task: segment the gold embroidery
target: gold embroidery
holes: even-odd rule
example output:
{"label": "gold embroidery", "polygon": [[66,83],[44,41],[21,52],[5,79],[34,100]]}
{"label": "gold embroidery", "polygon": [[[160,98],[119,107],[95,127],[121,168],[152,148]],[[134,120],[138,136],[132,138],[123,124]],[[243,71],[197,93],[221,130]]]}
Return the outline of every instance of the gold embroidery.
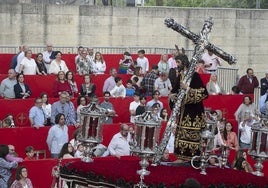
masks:
{"label": "gold embroidery", "polygon": [[187,94],[186,97],[186,104],[193,104],[201,102],[201,101],[207,97],[207,95],[205,93],[205,88],[192,89],[192,87]]}

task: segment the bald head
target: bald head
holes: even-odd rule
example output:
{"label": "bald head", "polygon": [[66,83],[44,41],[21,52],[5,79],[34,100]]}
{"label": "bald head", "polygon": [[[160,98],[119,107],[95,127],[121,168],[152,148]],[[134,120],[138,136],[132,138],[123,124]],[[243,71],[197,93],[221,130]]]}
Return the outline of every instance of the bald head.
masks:
{"label": "bald head", "polygon": [[16,79],[16,73],[14,69],[9,69],[8,72],[8,78],[12,80],[15,79]]}

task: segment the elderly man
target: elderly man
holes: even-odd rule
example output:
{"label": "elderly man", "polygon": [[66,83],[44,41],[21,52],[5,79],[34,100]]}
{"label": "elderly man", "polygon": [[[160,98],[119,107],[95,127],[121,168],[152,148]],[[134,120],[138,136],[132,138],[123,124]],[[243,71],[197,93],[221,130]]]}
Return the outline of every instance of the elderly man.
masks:
{"label": "elderly man", "polygon": [[48,43],[46,47],[46,50],[41,54],[43,54],[43,58],[45,62],[46,69],[49,70],[50,65],[53,59],[54,61],[55,57],[55,54],[52,48],[53,48],[53,45],[49,43]]}
{"label": "elderly man", "polygon": [[19,163],[19,162],[23,162],[23,158],[19,157],[18,156],[18,155],[15,151],[15,146],[13,145],[8,145],[9,151],[9,152],[6,156],[6,160],[10,162],[11,162],[15,161]]}
{"label": "elderly man", "polygon": [[6,78],[3,80],[2,80],[0,88],[0,93],[3,98],[15,98],[14,85],[17,84],[16,75],[16,73],[14,69],[9,69],[8,74],[8,78]]}
{"label": "elderly man", "polygon": [[266,70],[265,75],[265,76],[263,79],[262,77],[260,81],[261,85],[261,96],[266,94],[266,92],[268,89],[268,70]]}
{"label": "elderly man", "polygon": [[110,155],[115,156],[118,158],[122,157],[120,156],[125,156],[130,155],[130,151],[129,138],[131,137],[128,137],[129,130],[129,126],[126,124],[122,124],[120,127],[120,132],[114,135],[112,139],[109,144],[108,149]]}
{"label": "elderly man", "polygon": [[60,95],[60,100],[52,104],[51,117],[51,121],[54,125],[55,123],[55,116],[59,113],[61,113],[65,115],[66,121],[66,125],[76,125],[76,117],[75,110],[73,104],[70,100],[70,97],[68,92],[62,92]]}
{"label": "elderly man", "polygon": [[238,85],[237,85],[241,92],[241,93],[246,94],[253,94],[254,92],[254,88],[257,88],[259,85],[259,83],[257,78],[254,74],[254,72],[252,68],[248,68],[246,72],[246,75],[242,76],[239,80]]}
{"label": "elderly man", "polygon": [[161,96],[168,96],[170,92],[172,89],[171,83],[168,77],[168,73],[166,72],[161,72],[160,77],[156,79],[154,84],[155,90],[158,90],[159,91]]}
{"label": "elderly man", "polygon": [[29,119],[32,127],[34,127],[38,128],[44,126],[46,122],[45,123],[46,119],[45,114],[42,107],[42,98],[39,97],[35,99],[35,106],[32,107],[29,112]]}

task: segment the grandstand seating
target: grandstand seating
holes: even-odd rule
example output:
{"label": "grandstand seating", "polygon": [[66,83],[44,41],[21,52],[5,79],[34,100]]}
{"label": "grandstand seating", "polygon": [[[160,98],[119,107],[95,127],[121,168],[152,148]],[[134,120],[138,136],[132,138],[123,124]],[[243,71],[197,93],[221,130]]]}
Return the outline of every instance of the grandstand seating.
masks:
{"label": "grandstand seating", "polygon": [[[105,73],[108,74],[111,67],[118,68],[119,66],[119,60],[124,56],[121,54],[103,54],[104,59],[106,63],[107,68]],[[14,55],[15,54],[0,54],[0,74],[7,74],[7,72],[10,66],[11,60]],[[68,68],[73,71],[76,72],[75,59],[76,54],[63,54],[61,58],[65,61]],[[160,60],[161,55],[159,54],[146,54],[146,56],[149,60],[150,66],[158,63]],[[135,54],[133,55],[132,56],[133,60],[135,60],[137,59],[137,55]],[[35,58],[35,55],[33,55],[33,58]]]}
{"label": "grandstand seating", "polygon": [[[0,119],[4,118],[6,114],[12,113],[14,115],[17,127],[13,128],[0,129],[1,144],[14,144],[18,153],[22,156],[24,156],[24,150],[26,146],[31,145],[37,150],[46,150],[47,156],[48,158],[50,155],[45,141],[49,127],[43,127],[38,129],[30,127],[30,124],[28,118],[28,113],[30,109],[34,104],[34,98],[40,95],[41,92],[47,92],[49,96],[49,102],[52,103],[59,99],[51,98],[52,94],[52,85],[56,77],[55,75],[43,76],[35,75],[37,76],[25,76],[25,81],[30,87],[33,93],[31,98],[22,100],[23,99],[16,99],[10,100],[4,99],[0,99],[0,105],[2,108],[0,112]],[[204,102],[205,107],[213,109],[219,109],[223,111],[223,115],[228,120],[234,123],[235,127],[234,130],[237,131],[237,125],[234,119],[234,113],[243,100],[243,95],[211,95]],[[129,122],[129,103],[134,99],[131,97],[127,97],[125,98],[110,98],[118,115],[119,116],[114,118],[114,124],[110,125],[105,125],[103,129],[103,144],[107,146],[113,134],[118,133],[120,122]],[[57,161],[52,159],[48,159],[31,162],[24,162],[30,169],[29,177],[33,179],[34,185],[39,185],[36,183],[45,182],[44,185],[39,187],[47,188],[51,179],[51,167],[58,163]],[[103,101],[102,94],[102,88],[104,81],[109,75],[109,69],[112,67],[118,68],[118,62],[122,55],[120,54],[104,54],[104,58],[107,66],[106,74],[102,75],[92,75],[92,82],[96,84],[97,87],[96,94],[100,97],[100,101]],[[11,59],[14,54],[0,54],[0,81],[7,77],[7,73]],[[74,60],[75,54],[64,54],[63,58],[66,62],[70,70],[75,71],[75,67]],[[157,64],[160,58],[160,55],[149,54],[145,56],[149,58],[150,65]],[[79,87],[83,80],[83,77],[75,74],[75,79]],[[168,108],[168,100],[166,96],[160,99],[164,104],[164,108]],[[209,79],[209,75],[203,74],[201,77],[204,83],[207,83]],[[72,134],[75,129],[74,126],[69,126],[69,138],[72,138]],[[36,172],[36,169],[42,169],[42,176],[38,176],[41,174],[31,174],[31,172]],[[131,77],[129,75],[120,75],[124,82]],[[73,101],[76,106],[76,97]],[[134,55],[134,59],[138,56]]]}

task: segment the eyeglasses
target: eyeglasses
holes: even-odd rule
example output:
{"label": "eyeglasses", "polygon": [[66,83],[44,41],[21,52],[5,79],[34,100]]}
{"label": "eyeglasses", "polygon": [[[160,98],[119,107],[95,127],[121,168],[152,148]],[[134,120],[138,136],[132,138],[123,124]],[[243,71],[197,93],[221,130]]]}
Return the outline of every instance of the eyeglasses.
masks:
{"label": "eyeglasses", "polygon": [[60,70],[62,70],[61,66],[59,65]]}
{"label": "eyeglasses", "polygon": [[15,149],[9,149],[9,151],[15,151]]}

